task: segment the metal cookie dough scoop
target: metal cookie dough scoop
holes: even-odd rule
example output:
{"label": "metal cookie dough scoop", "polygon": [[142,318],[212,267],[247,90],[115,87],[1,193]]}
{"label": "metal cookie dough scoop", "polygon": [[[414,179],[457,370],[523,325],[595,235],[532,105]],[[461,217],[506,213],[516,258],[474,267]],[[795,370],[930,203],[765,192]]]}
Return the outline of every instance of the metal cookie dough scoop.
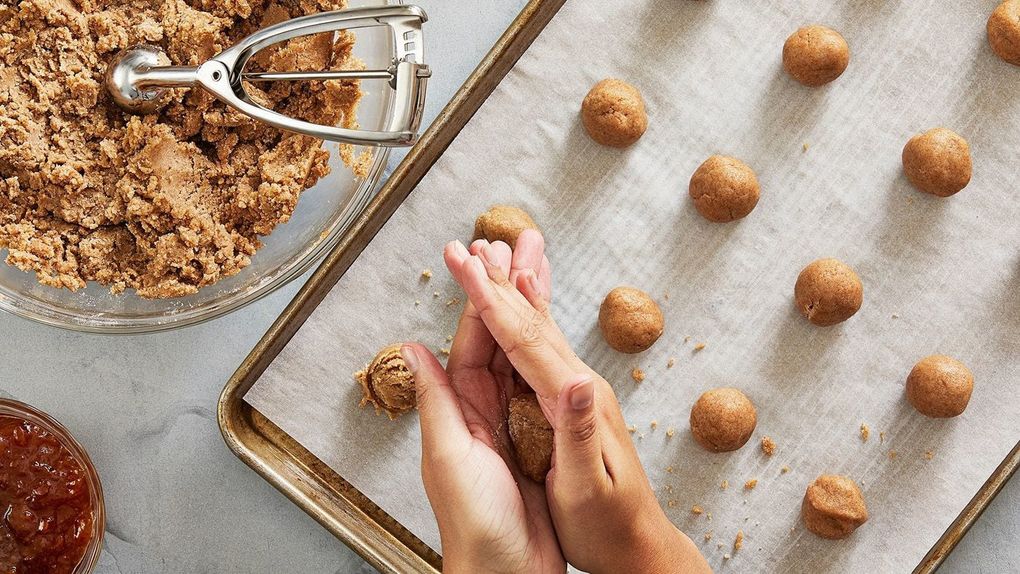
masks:
{"label": "metal cookie dough scoop", "polygon": [[[422,24],[428,20],[423,10],[415,6],[389,6],[326,12],[292,19],[258,31],[198,67],[182,67],[161,65],[168,60],[157,47],[141,45],[123,51],[111,62],[106,75],[106,85],[116,103],[126,111],[142,114],[153,113],[167,103],[170,88],[200,86],[228,105],[251,117],[281,129],[327,140],[358,145],[394,147],[412,145],[417,141],[430,69],[424,62]],[[385,80],[396,93],[394,114],[384,131],[357,130],[313,123],[280,114],[253,101],[244,87],[244,82],[321,81],[339,79],[364,79]],[[297,37],[348,29],[387,26],[392,33],[395,49],[393,63],[385,70],[246,72],[245,68],[252,57],[265,48]]]}

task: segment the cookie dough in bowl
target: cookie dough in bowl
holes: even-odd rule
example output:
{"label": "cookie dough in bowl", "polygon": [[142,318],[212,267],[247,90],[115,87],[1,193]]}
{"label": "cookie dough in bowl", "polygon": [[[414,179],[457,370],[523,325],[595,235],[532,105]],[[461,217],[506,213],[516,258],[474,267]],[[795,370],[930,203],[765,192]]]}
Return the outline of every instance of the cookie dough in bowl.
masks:
{"label": "cookie dough in bowl", "polygon": [[[10,81],[0,93],[0,247],[14,265],[0,263],[0,307],[22,316],[64,327],[101,332],[145,332],[196,323],[227,312],[263,296],[301,274],[337,241],[369,199],[385,162],[385,149],[369,158],[364,149],[340,146],[276,131],[230,111],[200,90],[175,90],[173,100],[157,115],[132,117],[113,105],[101,84],[106,61],[132,42],[155,43],[176,63],[192,63],[269,23],[305,12],[341,7],[344,2],[204,2],[202,11],[179,1],[74,4],[31,0],[0,16],[0,77]],[[385,90],[362,99],[358,85],[348,81],[267,87],[265,104],[294,116],[320,114],[340,125],[356,121],[364,129],[381,130],[390,118],[392,96]],[[359,32],[357,44],[347,32],[333,39],[314,36],[263,52],[253,67],[294,66],[288,59],[317,56],[330,67],[386,66],[394,51],[387,37]]]}

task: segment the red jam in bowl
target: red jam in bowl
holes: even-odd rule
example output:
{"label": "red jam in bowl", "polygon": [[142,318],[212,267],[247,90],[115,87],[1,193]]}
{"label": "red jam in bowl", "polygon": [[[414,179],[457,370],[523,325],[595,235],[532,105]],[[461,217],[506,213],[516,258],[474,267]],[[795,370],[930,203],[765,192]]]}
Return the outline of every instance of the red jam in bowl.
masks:
{"label": "red jam in bowl", "polygon": [[16,416],[0,415],[0,513],[0,574],[58,574],[75,572],[86,552],[94,535],[95,510],[88,472],[82,464],[57,436],[35,422]]}

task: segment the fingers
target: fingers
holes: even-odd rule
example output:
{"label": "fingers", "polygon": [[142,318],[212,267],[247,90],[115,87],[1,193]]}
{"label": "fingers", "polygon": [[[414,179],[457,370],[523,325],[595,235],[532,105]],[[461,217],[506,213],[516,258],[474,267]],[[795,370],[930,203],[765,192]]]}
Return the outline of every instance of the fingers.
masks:
{"label": "fingers", "polygon": [[457,446],[469,444],[471,438],[456,393],[450,385],[449,379],[445,371],[430,351],[418,344],[409,343],[402,346],[400,350],[401,355],[414,377],[421,430],[423,454],[427,457],[441,456]]}
{"label": "fingers", "polygon": [[[496,349],[496,343],[473,305],[469,301],[464,307],[451,347],[447,367],[449,372],[454,373],[464,369],[478,369],[487,367],[492,359]],[[447,244],[444,253],[444,259],[448,268],[456,281],[460,282],[459,275],[463,261],[471,255],[460,242],[454,241]]]}
{"label": "fingers", "polygon": [[561,484],[575,485],[592,483],[597,486],[608,477],[603,457],[602,439],[599,426],[599,419],[595,402],[596,384],[589,376],[578,376],[565,385],[556,405],[556,415],[554,419],[554,453],[553,468],[556,473],[556,481]]}
{"label": "fingers", "polygon": [[548,315],[536,311],[516,289],[503,287],[492,280],[490,272],[478,257],[471,257],[465,261],[460,272],[466,293],[495,339],[513,364],[539,395],[547,398],[558,396],[563,381],[571,380],[575,372],[550,343],[549,338],[558,334],[550,331],[555,328]]}
{"label": "fingers", "polygon": [[514,285],[519,275],[527,271],[538,273],[544,257],[544,240],[542,234],[535,230],[529,229],[523,231],[516,240],[511,261],[509,279]]}
{"label": "fingers", "polygon": [[528,270],[518,275],[516,281],[516,288],[535,309],[541,313],[548,313],[548,300],[543,287],[540,283],[539,277],[534,270]]}

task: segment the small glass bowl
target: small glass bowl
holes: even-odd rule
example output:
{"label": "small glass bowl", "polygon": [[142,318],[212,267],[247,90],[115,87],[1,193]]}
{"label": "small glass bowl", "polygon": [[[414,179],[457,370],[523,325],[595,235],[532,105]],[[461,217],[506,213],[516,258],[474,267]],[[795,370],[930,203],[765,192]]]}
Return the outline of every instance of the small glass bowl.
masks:
{"label": "small glass bowl", "polygon": [[93,512],[92,537],[80,562],[74,570],[74,574],[89,574],[93,571],[99,559],[102,548],[105,528],[105,506],[100,478],[88,454],[64,426],[48,415],[25,403],[11,399],[0,398],[0,416],[8,416],[21,418],[39,426],[56,437],[61,444],[68,450],[85,471],[90,492]]}
{"label": "small glass bowl", "polygon": [[[175,299],[150,300],[139,297],[133,290],[114,295],[104,286],[94,283],[76,292],[40,285],[34,275],[4,263],[7,251],[0,251],[0,308],[18,316],[53,326],[79,331],[118,334],[156,332],[200,323],[219,317],[268,295],[300,276],[336,246],[375,194],[386,167],[389,153],[386,148],[376,148],[368,177],[358,180],[339,159],[336,143],[325,145],[331,153],[331,173],[303,193],[289,221],[277,227],[270,236],[263,237],[263,247],[252,257],[251,264],[236,275],[204,288],[194,295]],[[382,81],[362,81],[363,96],[357,111],[359,125],[366,130],[385,130],[394,111],[393,91]],[[358,29],[354,53],[370,68],[385,68],[392,64],[394,49],[389,31],[376,27]],[[351,0],[351,7],[391,4],[403,4],[402,0]],[[366,150],[356,146],[355,156]]]}

